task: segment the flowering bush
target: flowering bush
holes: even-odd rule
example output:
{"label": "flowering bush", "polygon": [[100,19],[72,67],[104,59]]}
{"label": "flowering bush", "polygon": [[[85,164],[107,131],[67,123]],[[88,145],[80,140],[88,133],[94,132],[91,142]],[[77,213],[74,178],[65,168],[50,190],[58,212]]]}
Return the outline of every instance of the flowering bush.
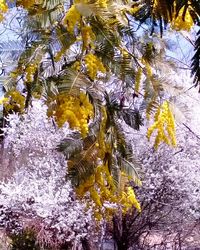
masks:
{"label": "flowering bush", "polygon": [[[181,94],[176,99],[176,104],[181,108],[174,111],[177,123],[177,146],[172,148],[163,143],[155,150],[153,141],[148,142],[148,138],[144,138],[148,128],[148,124],[141,128],[139,134],[129,130],[129,138],[134,146],[134,151],[140,160],[142,167],[142,187],[136,190],[141,206],[141,211],[140,215],[135,209],[130,210],[126,215],[120,214],[115,215],[113,222],[113,228],[112,235],[116,241],[119,249],[127,249],[131,246],[134,249],[175,249],[179,243],[185,250],[188,246],[195,247],[195,242],[186,242],[189,238],[193,239],[196,231],[199,234],[198,228],[200,215],[200,200],[199,189],[200,191],[199,156],[200,135],[198,129],[200,121],[199,104],[199,94],[193,89],[186,91],[183,89]],[[175,80],[180,81],[184,84],[185,88],[189,87],[191,79],[185,72],[181,72],[181,76],[177,79],[173,76]],[[153,240],[156,233],[160,238],[159,243]],[[147,242],[151,237],[152,243]],[[153,246],[154,242],[158,246]]]}
{"label": "flowering bush", "polygon": [[[200,188],[199,181],[199,156],[198,149],[200,144],[200,140],[198,128],[200,120],[199,112],[198,93],[193,89],[177,98],[177,103],[185,109],[185,116],[182,116],[177,125],[177,148],[170,148],[164,145],[161,146],[158,151],[154,151],[150,144],[148,147],[141,146],[147,143],[143,140],[137,150],[143,164],[145,175],[143,183],[143,190],[141,195],[150,200],[153,198],[157,190],[165,183],[165,189],[172,194],[171,195],[169,202],[174,207],[188,215],[193,215],[198,219],[200,215],[199,211],[200,199],[199,192]],[[191,80],[187,73],[182,72],[183,82],[188,87]],[[175,117],[181,116],[175,110]]]}
{"label": "flowering bush", "polygon": [[41,102],[35,101],[32,108],[30,108],[29,112],[21,116],[14,114],[8,115],[8,126],[4,129],[5,135],[5,140],[4,147],[8,150],[10,155],[14,155],[14,163],[16,170],[12,177],[6,182],[0,182],[1,217],[0,217],[1,227],[5,229],[10,233],[18,233],[28,228],[33,229],[36,234],[36,240],[40,245],[51,247],[55,249],[64,244],[76,244],[85,238],[90,237],[95,231],[95,222],[92,216],[92,211],[82,202],[77,200],[70,182],[65,179],[67,169],[67,165],[63,155],[55,150],[58,143],[63,137],[72,132],[66,125],[62,129],[58,129],[53,122],[53,120],[47,118],[46,113],[46,108]]}

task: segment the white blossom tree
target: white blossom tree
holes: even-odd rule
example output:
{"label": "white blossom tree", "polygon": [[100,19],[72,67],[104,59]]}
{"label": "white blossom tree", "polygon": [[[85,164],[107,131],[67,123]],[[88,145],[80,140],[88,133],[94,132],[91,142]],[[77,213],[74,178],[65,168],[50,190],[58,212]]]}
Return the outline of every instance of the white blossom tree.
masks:
{"label": "white blossom tree", "polygon": [[67,168],[67,165],[64,157],[61,153],[57,152],[56,147],[63,137],[73,132],[69,129],[67,125],[60,129],[56,127],[52,120],[47,118],[45,105],[38,101],[34,101],[32,106],[28,112],[21,116],[14,114],[8,115],[8,125],[4,130],[5,135],[4,146],[4,150],[8,150],[8,157],[11,157],[15,168],[14,174],[6,181],[0,183],[0,199],[1,213],[0,220],[1,228],[5,229],[9,234],[18,234],[24,230],[30,229],[34,230],[37,243],[42,247],[50,247],[53,249],[59,249],[59,247],[66,244],[73,248],[81,244],[81,242],[90,237],[95,237],[96,228],[94,219],[92,215],[92,207],[88,208],[85,203],[77,199],[69,181],[65,180]]}
{"label": "white blossom tree", "polygon": [[[142,168],[141,174],[142,182],[142,187],[136,191],[140,201],[142,209],[141,215],[134,210],[124,216],[118,215],[114,220],[114,236],[120,249],[128,249],[131,245],[135,249],[149,249],[155,245],[155,249],[169,249],[187,246],[189,236],[193,238],[198,232],[197,226],[199,226],[200,209],[200,174],[199,170],[200,164],[199,157],[200,135],[199,130],[200,118],[199,109],[200,111],[199,95],[194,88],[191,88],[191,79],[189,73],[184,71],[179,71],[179,75],[172,75],[174,81],[183,86],[176,98],[176,105],[174,108],[174,112],[176,119],[177,147],[173,148],[167,146],[163,144],[156,151],[151,140],[150,143],[145,136],[148,124],[141,128],[140,133],[135,133],[129,130],[129,137],[133,144],[136,155],[140,160]],[[199,242],[191,241],[190,246],[198,246]],[[155,239],[157,236],[157,243]]]}

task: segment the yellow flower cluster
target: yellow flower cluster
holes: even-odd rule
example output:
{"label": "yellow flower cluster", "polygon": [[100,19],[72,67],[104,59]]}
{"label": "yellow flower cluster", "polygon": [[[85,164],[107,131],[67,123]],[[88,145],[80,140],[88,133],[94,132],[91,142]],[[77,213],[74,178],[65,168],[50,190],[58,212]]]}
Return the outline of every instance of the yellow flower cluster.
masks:
{"label": "yellow flower cluster", "polygon": [[76,5],[72,5],[68,11],[67,12],[65,16],[64,15],[63,23],[67,28],[68,32],[72,33],[73,34],[75,26],[76,26],[77,22],[79,22],[81,18],[81,16],[79,12],[75,6]]}
{"label": "yellow flower cluster", "polygon": [[90,53],[86,55],[84,59],[85,60],[85,64],[87,68],[88,74],[92,80],[94,80],[96,76],[98,71],[101,71],[102,73],[106,73],[106,70],[103,64],[100,59],[93,54],[91,53]]}
{"label": "yellow flower cluster", "polygon": [[106,141],[106,130],[107,116],[107,112],[105,107],[104,106],[101,108],[101,112],[102,116],[101,119],[100,130],[98,134],[98,157],[103,160],[105,156],[106,153],[111,153],[112,149],[111,145],[107,142]]}
{"label": "yellow flower cluster", "polygon": [[5,13],[8,9],[8,7],[5,1],[6,0],[0,0],[0,11],[4,12]]}
{"label": "yellow flower cluster", "polygon": [[92,175],[83,183],[85,184],[80,185],[77,189],[77,194],[82,197],[86,194],[85,193],[89,191],[91,199],[93,200],[98,207],[101,207],[102,205],[102,201],[101,203],[100,197],[95,187],[95,177],[96,176]]}
{"label": "yellow flower cluster", "polygon": [[103,8],[107,8],[108,6],[108,0],[97,0],[97,2],[96,2],[99,7]]}
{"label": "yellow flower cluster", "polygon": [[137,92],[138,94],[139,90],[141,81],[142,73],[142,68],[140,67],[136,73],[135,78],[135,92]]}
{"label": "yellow flower cluster", "polygon": [[101,207],[105,200],[106,201],[117,202],[116,196],[114,192],[116,188],[115,187],[113,179],[109,172],[107,164],[108,163],[97,166],[94,174],[89,177],[86,182],[78,187],[77,192],[80,196],[84,196],[87,191],[91,192],[90,193],[91,198],[92,198],[96,205]]}
{"label": "yellow flower cluster", "polygon": [[0,0],[0,21],[2,21],[4,17],[3,18],[3,14],[7,12],[8,8],[8,7],[5,0]]}
{"label": "yellow flower cluster", "polygon": [[75,61],[72,66],[72,70],[73,69],[77,71],[80,71],[81,67],[80,61]]}
{"label": "yellow flower cluster", "polygon": [[145,68],[147,73],[147,77],[150,79],[151,78],[153,73],[152,74],[152,69],[149,63],[145,61],[144,60]]}
{"label": "yellow flower cluster", "polygon": [[26,82],[32,82],[34,79],[34,75],[37,69],[37,65],[35,64],[29,64],[26,69]]}
{"label": "yellow flower cluster", "polygon": [[93,186],[90,190],[90,193],[91,197],[97,206],[101,207],[104,202],[107,201],[113,202],[117,202],[115,192],[115,187],[113,179],[109,172],[107,164],[103,164],[105,165],[99,165],[96,169],[96,171],[94,175],[94,184],[95,182],[96,190]]}
{"label": "yellow flower cluster", "polygon": [[0,99],[0,105],[1,105],[8,101],[10,99],[3,97],[1,98]]}
{"label": "yellow flower cluster", "polygon": [[153,9],[155,9],[159,8],[160,4],[159,5],[159,0],[153,0]]}
{"label": "yellow flower cluster", "polygon": [[[151,136],[153,132],[153,131],[157,129],[157,135],[155,140],[154,147],[157,149],[159,145],[161,142],[165,142],[166,144],[176,146],[175,126],[174,116],[173,115],[169,107],[169,105],[168,101],[164,101],[164,103],[160,106],[155,114],[154,119],[154,124],[150,127],[148,129],[147,133],[147,137],[149,140]],[[166,132],[168,133],[166,136]]]}
{"label": "yellow flower cluster", "polygon": [[175,30],[179,31],[182,30],[190,31],[190,30],[194,23],[193,24],[193,20],[190,14],[188,8],[185,14],[185,17],[183,21],[183,17],[184,7],[179,11],[179,14],[177,18],[173,17],[173,19],[171,23],[171,27]]}
{"label": "yellow flower cluster", "polygon": [[135,6],[131,8],[127,11],[131,14],[134,14],[138,12],[140,8],[139,6]]}
{"label": "yellow flower cluster", "polygon": [[128,186],[126,192],[122,191],[121,193],[121,197],[120,202],[122,204],[123,210],[122,208],[123,213],[126,213],[130,208],[134,206],[140,213],[141,211],[141,209],[140,204],[137,199],[135,194],[133,188],[129,186],[129,188]]}
{"label": "yellow flower cluster", "polygon": [[83,43],[83,48],[86,49],[90,44],[90,47],[93,47],[93,42],[95,39],[95,35],[92,30],[91,26],[87,25],[88,26],[84,26],[81,30],[82,37]]}
{"label": "yellow flower cluster", "polygon": [[[118,192],[116,186],[115,186],[113,178],[109,172],[107,163],[98,166],[97,167],[94,174],[89,177],[85,183],[79,186],[76,193],[82,197],[87,193],[85,192],[89,192],[91,198],[94,202],[96,206],[95,208],[96,212],[99,208],[99,213],[95,214],[100,218],[101,218],[100,211],[101,208],[104,203],[105,202],[109,202],[113,204],[116,204],[121,205],[122,208],[124,213],[126,212],[133,206],[139,211],[141,211],[140,205],[135,195],[134,191],[132,187],[128,187],[124,189],[120,192]],[[106,209],[106,216],[109,216],[113,214],[114,210],[110,211],[109,209]]]}
{"label": "yellow flower cluster", "polygon": [[[183,21],[184,6],[181,9],[178,14],[178,17],[175,16],[176,2],[175,0],[174,3],[174,7],[173,5],[174,10],[173,19],[172,17],[171,26],[172,28],[178,31],[182,30],[186,30],[189,31],[194,24],[191,16],[189,11],[191,7],[189,6],[186,11],[184,20]],[[159,0],[153,0],[153,11],[155,15],[159,18],[159,14],[162,8],[163,8]],[[190,1],[187,2],[190,3]]]}
{"label": "yellow flower cluster", "polygon": [[28,0],[18,0],[17,3],[18,6],[22,6],[22,7],[27,9],[31,7],[36,3],[39,1],[31,0],[26,1]]}
{"label": "yellow flower cluster", "polygon": [[54,115],[56,119],[56,121],[59,127],[62,127],[65,122],[68,122],[71,128],[78,129],[81,133],[84,138],[87,135],[88,131],[88,120],[94,115],[93,108],[92,104],[89,101],[89,99],[85,93],[81,92],[79,96],[74,96],[66,94],[63,93],[58,95],[56,98],[56,104],[55,109],[53,113],[49,113],[49,115]]}
{"label": "yellow flower cluster", "polygon": [[13,91],[11,91],[7,92],[6,97],[3,101],[4,107],[7,113],[8,112],[12,111],[16,112],[20,112],[20,113],[24,111],[25,105],[25,98],[19,91],[15,90]]}

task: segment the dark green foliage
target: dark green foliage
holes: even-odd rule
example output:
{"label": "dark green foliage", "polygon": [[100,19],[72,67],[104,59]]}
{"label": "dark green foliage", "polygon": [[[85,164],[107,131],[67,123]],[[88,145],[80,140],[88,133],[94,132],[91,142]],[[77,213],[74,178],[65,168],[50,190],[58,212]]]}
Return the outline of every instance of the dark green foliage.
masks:
{"label": "dark green foliage", "polygon": [[81,151],[83,147],[83,143],[81,139],[80,135],[77,131],[77,133],[73,133],[70,137],[68,137],[61,141],[57,148],[58,151],[63,153],[65,155],[66,159],[70,159],[69,158],[74,156],[79,152]]}
{"label": "dark green foliage", "polygon": [[199,93],[200,91],[200,29],[197,34],[197,38],[195,44],[195,53],[192,59],[192,63],[191,66],[192,70],[191,72],[194,77],[194,81],[196,88],[199,84]]}
{"label": "dark green foliage", "polygon": [[143,49],[143,57],[145,60],[146,61],[150,63],[152,62],[153,59],[154,61],[155,56],[155,52],[156,52],[153,42],[154,41],[149,41],[151,42],[146,42],[148,43],[144,44]]}
{"label": "dark green foliage", "polygon": [[40,250],[40,247],[36,243],[36,239],[34,231],[28,230],[22,232],[21,233],[13,234],[9,237],[12,239],[12,243],[11,250]]}
{"label": "dark green foliage", "polygon": [[140,111],[136,109],[132,110],[134,109],[124,109],[122,113],[123,118],[127,125],[128,125],[134,129],[137,130],[138,130],[141,128],[139,127],[143,125],[143,120],[139,112]]}
{"label": "dark green foliage", "polygon": [[77,132],[62,141],[58,148],[59,151],[64,153],[64,154],[67,160],[68,158],[68,172],[66,178],[71,180],[73,186],[77,187],[86,181],[88,177],[94,174],[96,166],[97,155],[97,151],[95,150],[95,146],[96,136],[94,135],[89,135],[85,138],[83,139],[82,140],[80,134]]}

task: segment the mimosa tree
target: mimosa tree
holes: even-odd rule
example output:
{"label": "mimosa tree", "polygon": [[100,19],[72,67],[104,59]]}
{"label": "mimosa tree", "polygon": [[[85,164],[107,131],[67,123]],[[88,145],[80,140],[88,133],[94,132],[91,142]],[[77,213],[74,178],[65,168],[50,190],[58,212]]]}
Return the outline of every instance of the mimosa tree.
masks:
{"label": "mimosa tree", "polygon": [[[48,106],[47,113],[58,129],[67,123],[74,133],[68,135],[58,144],[58,150],[62,151],[67,158],[66,175],[71,180],[78,196],[92,199],[95,204],[95,217],[100,220],[103,212],[107,211],[108,218],[119,206],[125,214],[132,205],[140,211],[140,205],[135,195],[133,185],[142,185],[137,171],[140,167],[124,129],[126,125],[138,131],[146,118],[152,122],[147,132],[147,136],[150,140],[153,132],[155,136],[154,148],[158,148],[161,143],[165,143],[171,146],[176,146],[175,123],[172,107],[174,96],[167,92],[168,87],[172,85],[163,74],[163,65],[172,71],[176,65],[166,58],[166,49],[162,42],[162,36],[167,28],[177,31],[185,30],[189,32],[194,26],[199,24],[200,8],[200,2],[193,0],[189,1],[169,0],[114,1],[102,0],[78,0],[74,1],[52,0],[42,1],[38,0],[26,1],[16,1],[17,10],[27,14],[22,21],[24,29],[22,37],[25,47],[17,62],[17,66],[10,74],[5,83],[6,92],[3,101],[5,115],[14,112],[21,114],[26,113],[33,99],[40,99]],[[195,85],[198,86],[200,81],[199,66],[200,41],[198,31],[195,46],[195,52],[191,65]],[[8,8],[6,2],[2,0],[0,3],[2,20]],[[148,36],[145,37],[141,31],[141,25],[145,25]],[[19,84],[23,85],[23,91],[19,91]]]}

